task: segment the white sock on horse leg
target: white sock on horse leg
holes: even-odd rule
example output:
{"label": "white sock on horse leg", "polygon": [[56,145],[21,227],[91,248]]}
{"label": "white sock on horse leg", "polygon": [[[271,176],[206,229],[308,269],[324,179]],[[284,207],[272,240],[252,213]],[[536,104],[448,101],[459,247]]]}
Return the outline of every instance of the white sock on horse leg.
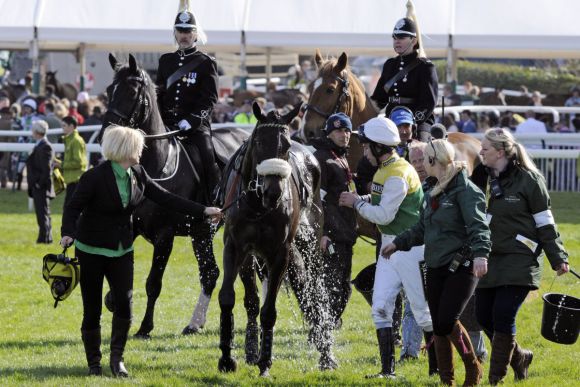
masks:
{"label": "white sock on horse leg", "polygon": [[189,328],[196,329],[202,328],[205,324],[206,320],[206,316],[210,300],[210,296],[206,295],[202,289],[197,304],[195,308],[189,324]]}

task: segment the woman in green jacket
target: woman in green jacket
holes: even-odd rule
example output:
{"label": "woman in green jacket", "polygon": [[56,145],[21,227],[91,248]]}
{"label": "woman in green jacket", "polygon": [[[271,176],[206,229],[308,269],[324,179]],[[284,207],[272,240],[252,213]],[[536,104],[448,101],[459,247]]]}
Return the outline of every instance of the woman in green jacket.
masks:
{"label": "woman in green jacket", "polygon": [[525,379],[533,356],[532,352],[521,348],[515,340],[516,328],[515,322],[517,313],[530,290],[538,289],[540,282],[543,263],[541,252],[545,252],[552,268],[560,275],[568,272],[567,254],[560,239],[550,207],[550,198],[542,175],[528,155],[524,147],[516,141],[509,131],[498,128],[486,131],[482,144],[481,156],[489,174],[486,196],[487,200],[487,218],[491,231],[492,248],[489,260],[489,272],[480,280],[476,294],[476,311],[477,319],[492,342],[489,378],[491,386],[500,383],[507,373],[508,363],[514,370],[516,380]]}
{"label": "woman in green jacket", "polygon": [[487,258],[491,249],[490,232],[485,220],[485,196],[468,178],[464,163],[454,161],[454,148],[445,140],[435,140],[426,145],[424,166],[427,174],[437,178],[438,182],[431,190],[426,193],[418,223],[395,238],[393,242],[382,249],[381,255],[387,259],[397,250],[407,251],[413,246],[425,244],[425,262],[427,267],[426,282],[426,295],[433,323],[435,348],[439,372],[442,383],[446,385],[454,385],[454,374],[452,344],[458,351],[463,361],[466,372],[464,386],[478,385],[482,377],[482,368],[475,354],[468,334],[458,319],[473,294],[479,278],[487,272]]}
{"label": "woman in green jacket", "polygon": [[64,207],[71,200],[81,175],[87,170],[87,155],[85,142],[77,130],[77,120],[72,116],[67,116],[62,119],[62,124],[64,135],[63,139],[65,148],[61,166],[66,186],[66,193]]}

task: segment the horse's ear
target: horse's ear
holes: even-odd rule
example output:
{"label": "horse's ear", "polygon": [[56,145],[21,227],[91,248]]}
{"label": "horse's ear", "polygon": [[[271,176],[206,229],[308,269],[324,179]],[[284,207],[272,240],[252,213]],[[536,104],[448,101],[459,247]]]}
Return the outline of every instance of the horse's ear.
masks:
{"label": "horse's ear", "polygon": [[284,123],[289,124],[298,114],[299,113],[303,103],[301,102],[300,102],[296,104],[292,110],[283,116],[282,115],[281,119]]}
{"label": "horse's ear", "polygon": [[257,102],[254,102],[252,106],[254,116],[255,116],[258,121],[264,121],[266,117],[265,116],[260,106]]}
{"label": "horse's ear", "polygon": [[338,74],[342,73],[342,71],[346,69],[348,62],[348,58],[346,53],[344,51],[340,56],[337,61],[337,63],[334,68],[334,71]]}
{"label": "horse's ear", "polygon": [[315,55],[315,62],[318,68],[320,68],[323,62],[323,58],[321,53],[319,49],[317,47]]}
{"label": "horse's ear", "polygon": [[109,62],[113,70],[116,70],[118,63],[118,61],[115,56],[111,53],[109,53],[108,60],[109,58]]}
{"label": "horse's ear", "polygon": [[132,54],[129,54],[129,67],[132,72],[137,72],[137,64],[135,58]]}

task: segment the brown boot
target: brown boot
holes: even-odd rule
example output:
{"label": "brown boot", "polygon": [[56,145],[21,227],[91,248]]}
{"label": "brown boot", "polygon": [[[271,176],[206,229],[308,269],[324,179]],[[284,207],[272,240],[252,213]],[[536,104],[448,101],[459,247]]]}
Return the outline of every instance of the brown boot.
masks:
{"label": "brown boot", "polygon": [[508,366],[510,363],[515,344],[515,340],[513,335],[495,331],[493,337],[491,354],[489,376],[489,381],[490,385],[494,386],[500,383],[507,374]]}
{"label": "brown boot", "polygon": [[434,344],[436,355],[437,364],[439,372],[440,377],[442,384],[449,386],[453,386],[455,382],[454,377],[454,369],[453,354],[451,344],[449,340],[446,336],[440,336],[434,335]]}
{"label": "brown boot", "polygon": [[524,349],[518,345],[518,344],[514,337],[514,349],[511,360],[510,364],[514,372],[516,381],[526,379],[528,375],[528,369],[533,359],[533,355],[532,351]]}
{"label": "brown boot", "polygon": [[482,367],[478,361],[468,334],[464,327],[457,320],[452,331],[447,337],[455,347],[463,361],[466,374],[463,386],[465,387],[478,385],[482,379],[483,373]]}

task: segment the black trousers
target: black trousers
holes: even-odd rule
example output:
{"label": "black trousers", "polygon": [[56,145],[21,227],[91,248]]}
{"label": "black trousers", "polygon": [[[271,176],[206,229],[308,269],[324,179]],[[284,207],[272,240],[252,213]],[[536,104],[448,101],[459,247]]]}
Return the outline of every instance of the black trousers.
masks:
{"label": "black trousers", "polygon": [[467,267],[461,266],[453,273],[449,271],[447,265],[440,268],[427,268],[427,299],[432,319],[434,334],[440,336],[445,336],[451,333],[455,323],[459,318],[473,294],[478,282],[478,278],[472,273],[472,266]]}
{"label": "black trousers", "polygon": [[506,285],[492,288],[481,288],[476,290],[476,315],[479,322],[488,333],[498,332],[510,335],[516,335],[516,317],[519,310],[526,298],[531,288],[527,286]]}
{"label": "black trousers", "polygon": [[353,248],[352,244],[348,243],[341,243],[335,242],[334,245],[336,252],[334,256],[329,257],[330,261],[328,265],[328,271],[325,277],[327,283],[325,288],[329,290],[330,312],[334,321],[337,322],[343,313],[349,300],[352,291],[350,282],[351,276]]}
{"label": "black trousers", "polygon": [[220,171],[216,164],[214,147],[209,130],[194,130],[187,133],[187,137],[183,142],[187,148],[190,155],[194,152],[193,145],[197,147],[202,164],[203,169],[202,173],[205,181],[207,193],[211,196],[211,194],[218,183],[220,176]]}
{"label": "black trousers", "polygon": [[83,319],[81,329],[84,330],[100,329],[100,319],[102,310],[103,288],[103,281],[105,277],[109,284],[114,300],[114,316],[123,319],[131,319],[132,315],[132,302],[133,280],[134,263],[133,252],[129,252],[120,257],[109,257],[87,253],[77,248],[76,255],[79,259],[81,275],[80,282],[83,305]]}
{"label": "black trousers", "polygon": [[46,194],[46,189],[38,189],[33,187],[31,190],[31,195],[33,199],[37,222],[39,230],[36,243],[52,243],[52,232],[50,212],[50,205],[49,207],[50,200]]}
{"label": "black trousers", "polygon": [[66,185],[66,190],[64,202],[64,206],[65,208],[72,198],[73,195],[76,189],[78,182],[71,182]]}

